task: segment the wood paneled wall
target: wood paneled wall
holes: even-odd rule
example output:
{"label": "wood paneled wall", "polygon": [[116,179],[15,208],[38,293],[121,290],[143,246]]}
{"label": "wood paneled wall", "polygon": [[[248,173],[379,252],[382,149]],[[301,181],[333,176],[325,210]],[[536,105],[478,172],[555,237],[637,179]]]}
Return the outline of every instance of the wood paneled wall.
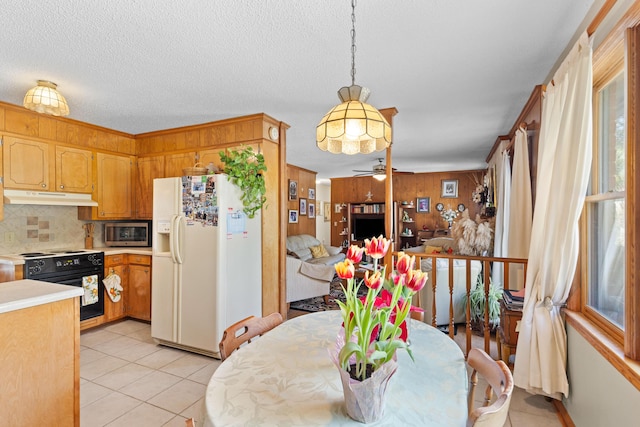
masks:
{"label": "wood paneled wall", "polygon": [[[480,206],[472,201],[472,193],[476,186],[474,175],[480,179],[486,171],[482,170],[431,173],[399,174],[393,176],[393,194],[392,198],[394,202],[411,201],[416,205],[418,197],[430,197],[430,213],[415,213],[416,229],[420,230],[425,226],[432,230],[436,228],[446,228],[445,224],[435,207],[437,203],[442,203],[445,207],[455,209],[462,203],[469,209],[470,216],[473,218],[480,213]],[[367,193],[371,192],[371,203],[383,203],[385,183],[374,179],[370,176],[360,177],[337,178],[331,179],[331,198],[332,206],[331,239],[332,245],[339,246],[345,238],[339,235],[345,225],[339,221],[347,214],[346,208],[337,213],[335,204],[363,203],[367,201]],[[441,197],[442,180],[458,180],[458,198],[445,198]]]}
{"label": "wood paneled wall", "polygon": [[65,118],[48,116],[31,111],[16,105],[0,102],[0,132],[17,136],[22,136],[40,140],[102,151],[127,154],[136,154],[135,136],[133,135]]}
{"label": "wood paneled wall", "polygon": [[[287,164],[287,177],[289,182],[293,181],[297,182],[297,200],[289,200],[287,191],[287,211],[294,210],[298,211],[298,223],[288,223],[287,228],[287,236],[293,235],[306,234],[316,236],[316,216],[320,214],[316,205],[317,197],[315,193],[316,187],[315,185],[317,173],[316,172],[301,168],[293,165]],[[302,214],[300,209],[301,199],[306,203],[306,213]],[[314,217],[309,217],[309,205],[314,204]],[[313,190],[314,196],[313,200],[309,196],[309,189]]]}
{"label": "wood paneled wall", "polygon": [[[286,194],[286,131],[289,127],[286,123],[278,121],[263,113],[196,125],[141,134],[133,135],[69,119],[44,115],[30,111],[20,106],[0,102],[0,134],[25,137],[61,145],[75,146],[102,152],[120,153],[142,157],[185,155],[189,160],[187,166],[193,166],[194,153],[208,156],[206,162],[213,161],[220,167],[218,151],[250,144],[264,154],[267,167],[265,175],[267,191],[267,207],[262,210],[263,272],[263,313],[268,314],[277,311],[286,316],[285,289],[285,226],[287,217]],[[269,136],[270,127],[275,127],[280,131],[277,140],[272,140]],[[0,216],[4,206],[0,202]],[[315,176],[311,183],[315,185]]]}

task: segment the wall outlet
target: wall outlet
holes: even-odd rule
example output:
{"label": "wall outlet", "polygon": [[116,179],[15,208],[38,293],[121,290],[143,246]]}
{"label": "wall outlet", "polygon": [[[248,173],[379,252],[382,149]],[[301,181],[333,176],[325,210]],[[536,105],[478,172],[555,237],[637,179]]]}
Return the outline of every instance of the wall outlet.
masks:
{"label": "wall outlet", "polygon": [[5,232],[5,243],[15,243],[15,233],[13,232]]}

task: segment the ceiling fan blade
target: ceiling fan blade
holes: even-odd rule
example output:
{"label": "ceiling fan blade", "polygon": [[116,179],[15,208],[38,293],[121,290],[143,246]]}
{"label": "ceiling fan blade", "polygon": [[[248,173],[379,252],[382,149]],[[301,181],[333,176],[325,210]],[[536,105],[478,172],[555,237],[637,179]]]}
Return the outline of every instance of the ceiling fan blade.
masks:
{"label": "ceiling fan blade", "polygon": [[354,172],[360,172],[364,173],[364,172],[368,173],[372,173],[372,171],[370,170],[351,170]]}
{"label": "ceiling fan blade", "polygon": [[363,173],[360,173],[353,175],[354,177],[357,176],[368,176],[374,174],[371,172],[367,172]]}

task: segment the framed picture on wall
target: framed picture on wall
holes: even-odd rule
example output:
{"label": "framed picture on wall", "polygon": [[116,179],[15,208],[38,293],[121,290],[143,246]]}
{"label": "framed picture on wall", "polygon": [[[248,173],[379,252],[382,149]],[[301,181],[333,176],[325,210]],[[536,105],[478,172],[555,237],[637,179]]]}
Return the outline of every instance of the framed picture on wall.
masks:
{"label": "framed picture on wall", "polygon": [[298,186],[297,181],[293,180],[289,180],[289,199],[290,201],[297,200],[298,188]]}
{"label": "framed picture on wall", "polygon": [[307,215],[307,200],[308,199],[300,198],[299,203],[299,214],[302,215]]}
{"label": "framed picture on wall", "polygon": [[419,197],[421,198],[417,198],[417,212],[420,213],[429,213],[430,211],[430,198],[428,197]]}
{"label": "framed picture on wall", "polygon": [[308,191],[308,199],[313,200],[315,200],[315,189],[311,188],[309,188]]}
{"label": "framed picture on wall", "polygon": [[329,202],[324,202],[323,208],[324,216],[324,220],[325,222],[329,222],[331,219],[331,203]]}
{"label": "framed picture on wall", "polygon": [[298,223],[298,210],[289,210],[289,223]]}
{"label": "framed picture on wall", "polygon": [[313,203],[309,203],[308,208],[308,217],[311,218],[315,218],[315,204]]}
{"label": "framed picture on wall", "polygon": [[441,195],[442,198],[458,198],[458,180],[442,180],[442,184]]}

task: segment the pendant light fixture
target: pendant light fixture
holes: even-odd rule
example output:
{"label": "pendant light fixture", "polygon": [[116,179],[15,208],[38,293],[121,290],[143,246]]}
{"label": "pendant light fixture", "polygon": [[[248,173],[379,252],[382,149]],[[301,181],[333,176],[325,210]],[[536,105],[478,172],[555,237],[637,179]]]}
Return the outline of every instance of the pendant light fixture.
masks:
{"label": "pendant light fixture", "polygon": [[68,105],[65,99],[57,90],[57,85],[53,82],[42,80],[37,80],[38,84],[27,92],[24,98],[23,104],[25,108],[41,113],[57,116],[65,116],[69,114],[69,110]]}
{"label": "pendant light fixture", "polygon": [[341,88],[338,92],[338,96],[342,102],[327,113],[318,124],[316,131],[316,144],[322,150],[336,154],[340,153],[349,154],[365,154],[384,150],[391,144],[391,127],[387,121],[375,107],[365,103],[370,93],[367,88],[355,85],[355,53],[356,49],[355,42],[355,0],[352,0],[351,59],[351,86]]}

